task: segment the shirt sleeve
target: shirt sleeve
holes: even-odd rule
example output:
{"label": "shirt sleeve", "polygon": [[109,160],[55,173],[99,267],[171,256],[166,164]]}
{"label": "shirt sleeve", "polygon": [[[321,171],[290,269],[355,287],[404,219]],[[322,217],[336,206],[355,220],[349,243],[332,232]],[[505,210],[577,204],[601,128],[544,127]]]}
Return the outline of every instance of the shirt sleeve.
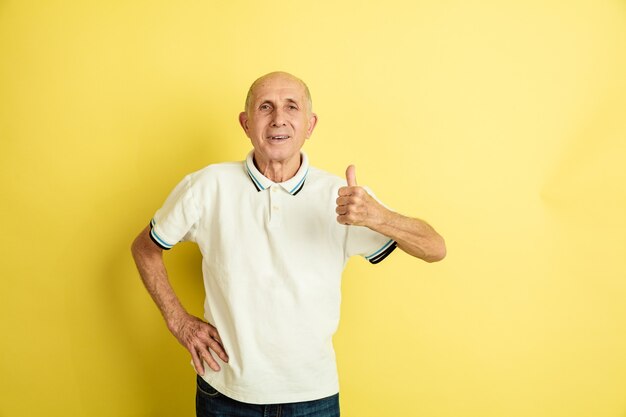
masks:
{"label": "shirt sleeve", "polygon": [[[348,257],[358,255],[363,257],[373,264],[379,263],[395,250],[397,243],[392,239],[382,234],[363,226],[348,226],[346,242],[346,253]],[[367,192],[375,199],[380,202],[369,188],[364,187]]]}
{"label": "shirt sleeve", "polygon": [[166,199],[162,207],[157,210],[150,223],[151,228],[150,232],[150,236],[157,245],[166,250],[171,249],[177,242],[188,240],[194,241],[193,232],[198,221],[199,217],[199,211],[192,190],[190,176],[186,176],[173,190]]}

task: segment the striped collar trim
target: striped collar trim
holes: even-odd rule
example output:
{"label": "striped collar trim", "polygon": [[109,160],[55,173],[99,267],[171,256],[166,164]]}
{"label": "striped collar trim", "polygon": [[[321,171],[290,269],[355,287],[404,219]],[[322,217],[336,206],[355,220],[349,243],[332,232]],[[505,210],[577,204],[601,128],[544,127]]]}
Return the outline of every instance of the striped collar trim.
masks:
{"label": "striped collar trim", "polygon": [[286,181],[279,183],[275,183],[260,173],[254,164],[253,159],[254,150],[248,154],[244,163],[246,171],[257,191],[262,191],[274,185],[278,185],[290,194],[295,196],[303,187],[308,173],[309,165],[307,155],[303,152],[300,153],[301,157],[301,164],[299,169],[293,177]]}

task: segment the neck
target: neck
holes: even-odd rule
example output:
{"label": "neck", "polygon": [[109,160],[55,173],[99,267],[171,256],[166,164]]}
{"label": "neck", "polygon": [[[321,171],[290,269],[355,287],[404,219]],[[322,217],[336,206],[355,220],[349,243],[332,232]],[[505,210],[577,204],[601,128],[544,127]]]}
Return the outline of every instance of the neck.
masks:
{"label": "neck", "polygon": [[253,159],[256,168],[267,178],[276,183],[287,181],[295,176],[301,164],[301,156],[299,154],[289,160],[279,161],[264,160],[258,157],[255,152]]}

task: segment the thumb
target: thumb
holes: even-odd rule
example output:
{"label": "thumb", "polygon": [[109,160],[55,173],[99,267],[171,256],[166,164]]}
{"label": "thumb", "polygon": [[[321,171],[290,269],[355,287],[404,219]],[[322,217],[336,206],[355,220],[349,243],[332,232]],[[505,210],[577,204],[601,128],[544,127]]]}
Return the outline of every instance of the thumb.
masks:
{"label": "thumb", "polygon": [[347,167],[346,174],[347,184],[349,187],[356,186],[357,186],[355,168],[354,164]]}

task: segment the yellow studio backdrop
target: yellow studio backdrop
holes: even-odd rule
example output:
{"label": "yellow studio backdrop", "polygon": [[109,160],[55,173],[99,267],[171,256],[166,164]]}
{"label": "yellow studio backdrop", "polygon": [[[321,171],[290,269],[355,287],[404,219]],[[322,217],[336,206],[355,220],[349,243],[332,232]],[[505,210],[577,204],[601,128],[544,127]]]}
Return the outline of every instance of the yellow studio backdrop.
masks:
{"label": "yellow studio backdrop", "polygon": [[[379,266],[352,259],[343,277],[342,323],[335,339],[340,373],[342,415],[348,417],[389,416],[460,417],[625,417],[626,411],[626,3],[622,1],[335,1],[301,2],[25,1],[0,0],[0,257],[0,416],[192,416],[195,381],[187,353],[170,334],[139,280],[128,246],[183,175],[211,163],[242,159],[251,147],[236,121],[249,85],[257,76],[280,68],[307,80],[320,121],[305,149],[314,165],[342,176],[347,164],[356,163],[358,183],[369,185],[390,208],[430,221],[447,240],[448,256],[442,263],[426,264],[398,251]],[[198,250],[184,243],[165,256],[174,287],[190,311],[201,314],[203,300]]]}

